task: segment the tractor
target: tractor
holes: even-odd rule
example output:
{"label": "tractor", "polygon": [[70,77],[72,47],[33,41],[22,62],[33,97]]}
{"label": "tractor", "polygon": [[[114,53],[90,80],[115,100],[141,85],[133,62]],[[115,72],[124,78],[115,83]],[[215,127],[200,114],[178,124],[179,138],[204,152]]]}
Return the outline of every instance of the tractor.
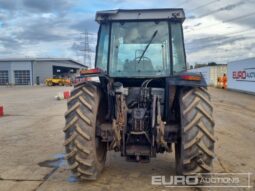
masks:
{"label": "tractor", "polygon": [[117,10],[100,11],[96,13],[96,20],[100,25],[98,33],[96,52],[95,69],[84,70],[81,74],[95,80],[85,81],[75,85],[67,102],[68,109],[65,114],[66,124],[64,128],[65,140],[66,159],[72,172],[81,180],[95,180],[101,173],[105,164],[107,152],[112,151],[118,152],[129,161],[138,162],[148,162],[158,155],[167,152],[175,152],[176,174],[181,175],[189,175],[207,173],[212,171],[212,164],[214,156],[214,129],[213,108],[205,80],[201,74],[188,72],[187,68],[182,25],[185,19],[184,9],[159,9],[127,10],[119,9]]}

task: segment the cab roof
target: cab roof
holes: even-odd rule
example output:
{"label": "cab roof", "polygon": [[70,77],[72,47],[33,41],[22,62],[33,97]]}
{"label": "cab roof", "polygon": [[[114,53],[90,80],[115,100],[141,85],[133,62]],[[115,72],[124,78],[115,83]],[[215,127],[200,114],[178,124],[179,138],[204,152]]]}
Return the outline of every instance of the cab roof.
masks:
{"label": "cab roof", "polygon": [[115,21],[113,20],[119,21],[138,20],[175,20],[183,22],[185,19],[185,14],[183,9],[181,8],[177,8],[175,9],[131,9],[133,10],[123,9],[110,10],[100,11],[96,12],[96,18],[95,20],[99,23],[106,21]]}

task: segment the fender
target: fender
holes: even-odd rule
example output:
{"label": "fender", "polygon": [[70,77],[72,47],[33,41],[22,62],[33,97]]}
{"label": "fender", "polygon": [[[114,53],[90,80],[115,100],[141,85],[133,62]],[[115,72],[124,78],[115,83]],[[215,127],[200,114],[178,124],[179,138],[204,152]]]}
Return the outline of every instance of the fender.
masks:
{"label": "fender", "polygon": [[179,86],[196,87],[207,87],[207,84],[202,74],[200,73],[187,72],[183,72],[176,75],[175,76],[169,77],[166,79],[166,83],[171,86]]}

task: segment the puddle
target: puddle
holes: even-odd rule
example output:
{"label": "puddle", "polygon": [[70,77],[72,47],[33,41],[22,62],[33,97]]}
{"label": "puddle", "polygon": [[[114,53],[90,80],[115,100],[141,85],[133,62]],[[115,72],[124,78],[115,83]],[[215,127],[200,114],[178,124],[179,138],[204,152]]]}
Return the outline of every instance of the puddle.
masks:
{"label": "puddle", "polygon": [[54,158],[61,159],[59,158],[64,159],[65,155],[64,153],[60,153],[56,154],[52,157]]}
{"label": "puddle", "polygon": [[79,180],[76,176],[72,175],[70,175],[67,180],[68,182],[73,183],[79,182]]}
{"label": "puddle", "polygon": [[[53,168],[53,171],[47,176],[51,176],[51,174],[53,174],[58,168],[63,166],[66,165],[66,160],[64,158],[64,154],[62,153],[58,153],[60,154],[55,154],[53,157],[53,159],[43,161],[37,164],[41,167],[44,167]],[[72,175],[70,175],[67,179],[68,182],[73,183],[79,182],[79,180],[76,176]],[[47,177],[46,178],[47,180]]]}
{"label": "puddle", "polygon": [[42,167],[54,168],[58,168],[64,165],[65,165],[66,162],[64,158],[64,154],[61,153],[59,154],[54,155],[54,159],[46,160],[37,164]]}

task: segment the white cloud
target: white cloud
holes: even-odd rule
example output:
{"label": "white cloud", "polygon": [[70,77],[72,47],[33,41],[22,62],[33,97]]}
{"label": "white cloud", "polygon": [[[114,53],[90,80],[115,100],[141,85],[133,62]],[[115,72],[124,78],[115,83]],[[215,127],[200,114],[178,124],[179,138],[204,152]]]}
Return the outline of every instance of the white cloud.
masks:
{"label": "white cloud", "polygon": [[[184,7],[188,18],[184,23],[184,28],[185,40],[187,48],[187,60],[191,63],[216,61],[220,63],[226,62],[230,60],[254,56],[255,34],[252,30],[255,29],[254,15],[242,18],[245,15],[254,12],[255,4],[254,0],[233,0],[229,1],[223,0],[209,0],[203,1],[193,0],[167,1],[161,2],[154,0],[143,0],[139,1],[131,0],[111,0],[102,1],[98,0],[92,1],[82,1],[59,0],[55,1],[49,0],[44,1],[24,0],[11,1],[0,0],[1,7],[0,8],[0,56],[2,57],[19,55],[24,56],[70,57],[77,58],[76,53],[72,48],[74,42],[79,43],[81,34],[85,29],[94,34],[97,32],[98,25],[94,22],[94,15],[96,10],[120,8],[165,8],[180,5]],[[96,37],[90,39],[92,43],[90,47],[95,48]],[[248,31],[237,34],[232,34],[240,31]],[[230,22],[234,17],[235,19]]]}

